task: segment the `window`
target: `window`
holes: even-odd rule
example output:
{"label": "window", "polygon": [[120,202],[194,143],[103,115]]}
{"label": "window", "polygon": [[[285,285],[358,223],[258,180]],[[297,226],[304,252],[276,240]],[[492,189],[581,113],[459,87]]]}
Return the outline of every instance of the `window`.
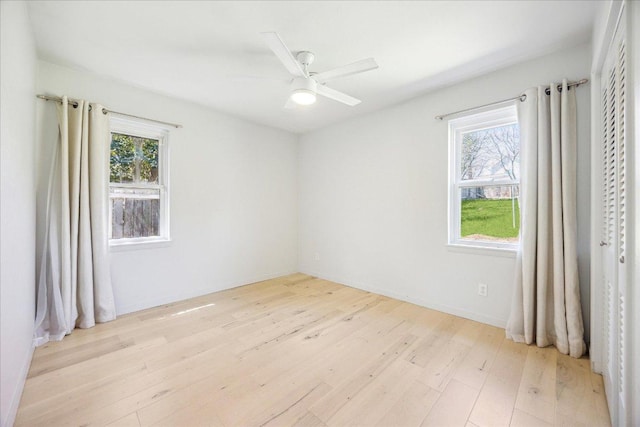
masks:
{"label": "window", "polygon": [[515,249],[519,238],[520,220],[519,208],[520,150],[520,138],[515,105],[451,120],[449,126],[450,152],[450,186],[449,207],[450,213],[449,244],[458,245],[510,249]]}
{"label": "window", "polygon": [[109,190],[110,208],[109,233],[111,245],[165,241],[169,240],[168,189],[168,132],[166,128],[149,124],[145,122],[111,117],[110,174]]}

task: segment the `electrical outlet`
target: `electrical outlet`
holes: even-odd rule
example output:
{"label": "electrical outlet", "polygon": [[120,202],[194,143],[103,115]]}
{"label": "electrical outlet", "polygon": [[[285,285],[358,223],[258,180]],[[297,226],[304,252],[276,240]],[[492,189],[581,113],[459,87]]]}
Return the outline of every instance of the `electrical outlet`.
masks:
{"label": "electrical outlet", "polygon": [[479,283],[478,286],[478,295],[480,296],[487,297],[488,295],[488,286],[487,284]]}
{"label": "electrical outlet", "polygon": [[315,261],[320,261],[320,254],[316,252],[315,255]]}

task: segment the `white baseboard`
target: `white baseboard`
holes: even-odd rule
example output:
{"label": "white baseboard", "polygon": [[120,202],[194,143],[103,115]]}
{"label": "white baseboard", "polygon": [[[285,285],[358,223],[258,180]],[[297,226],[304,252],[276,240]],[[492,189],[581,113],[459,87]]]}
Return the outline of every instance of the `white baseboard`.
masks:
{"label": "white baseboard", "polygon": [[12,395],[11,402],[7,411],[6,416],[2,421],[2,427],[10,427],[14,424],[21,399],[27,377],[31,363],[35,347],[31,345],[24,363],[21,369],[18,377],[18,381]]}
{"label": "white baseboard", "polygon": [[506,320],[489,316],[483,314],[445,305],[435,303],[419,298],[394,292],[387,289],[380,288],[356,281],[355,281],[321,274],[301,268],[300,272],[347,286],[366,291],[371,292],[414,304],[431,309],[454,315],[460,317],[490,325],[505,329],[506,325]]}

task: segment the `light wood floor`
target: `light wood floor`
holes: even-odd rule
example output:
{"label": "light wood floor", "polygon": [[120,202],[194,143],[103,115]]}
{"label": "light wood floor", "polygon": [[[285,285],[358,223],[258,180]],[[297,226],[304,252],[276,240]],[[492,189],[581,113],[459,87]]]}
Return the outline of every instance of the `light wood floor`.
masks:
{"label": "light wood floor", "polygon": [[89,425],[144,426],[151,425],[193,426],[202,425],[225,426],[356,426],[482,426],[609,425],[601,376],[590,373],[588,358],[575,360],[550,348],[541,349],[504,340],[504,330],[304,275],[296,274],[205,296],[120,317],[116,321],[87,330],[77,330],[61,342],[48,344],[36,350],[15,424],[28,426]]}

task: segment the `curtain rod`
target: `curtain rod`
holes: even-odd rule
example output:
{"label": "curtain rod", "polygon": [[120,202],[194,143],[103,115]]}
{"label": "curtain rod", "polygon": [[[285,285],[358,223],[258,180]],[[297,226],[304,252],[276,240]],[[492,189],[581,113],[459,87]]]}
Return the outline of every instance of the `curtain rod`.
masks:
{"label": "curtain rod", "polygon": [[[154,122],[171,126],[177,128],[182,128],[183,126],[179,124],[172,123],[143,117],[134,115],[111,110],[104,108],[102,110],[103,114],[111,113],[123,116],[135,118]],[[62,102],[62,98],[58,97],[38,94],[36,96],[37,98],[49,101]],[[78,100],[74,99],[68,98],[68,103],[76,108],[78,105]]]}
{"label": "curtain rod", "polygon": [[[526,94],[521,94],[521,95],[514,97],[490,103],[457,111],[441,115],[435,116],[435,119],[442,120],[446,117],[479,109],[487,107],[501,104],[512,101],[519,100],[522,102],[526,99]],[[577,87],[581,85],[589,82],[589,80],[585,78],[578,81],[568,83],[568,87]],[[557,85],[557,90],[561,91],[562,85],[561,84]],[[545,92],[548,96],[550,93],[550,88],[547,88]]]}

